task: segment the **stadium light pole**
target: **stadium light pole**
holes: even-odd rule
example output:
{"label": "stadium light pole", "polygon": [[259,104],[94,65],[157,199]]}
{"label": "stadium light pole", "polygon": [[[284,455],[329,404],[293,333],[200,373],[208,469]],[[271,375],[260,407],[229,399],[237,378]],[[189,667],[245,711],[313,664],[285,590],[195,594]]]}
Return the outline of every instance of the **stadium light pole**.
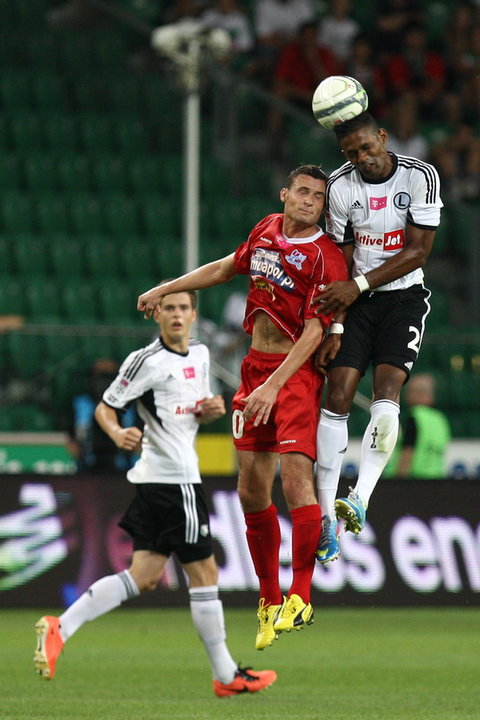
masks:
{"label": "stadium light pole", "polygon": [[201,72],[207,62],[213,58],[225,56],[230,47],[231,41],[229,34],[221,29],[206,29],[199,20],[185,20],[174,24],[162,26],[153,31],[151,38],[152,45],[155,50],[169,59],[175,64],[184,93],[183,118],[183,190],[184,204],[183,227],[185,253],[184,258],[184,268],[186,273],[199,265],[200,171],[200,82]]}

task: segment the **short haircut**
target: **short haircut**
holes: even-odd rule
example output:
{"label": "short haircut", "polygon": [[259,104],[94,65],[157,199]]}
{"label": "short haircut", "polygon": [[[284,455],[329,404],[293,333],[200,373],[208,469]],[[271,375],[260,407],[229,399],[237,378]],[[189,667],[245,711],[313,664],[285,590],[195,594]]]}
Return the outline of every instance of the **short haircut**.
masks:
{"label": "short haircut", "polygon": [[[192,308],[196,310],[198,303],[198,298],[197,291],[193,290],[187,290],[183,291],[174,291],[168,294],[175,294],[178,292],[186,292],[190,296],[191,300]],[[172,282],[173,278],[169,278],[171,279],[166,279],[159,283],[159,286],[161,286],[168,282]],[[160,306],[163,301],[163,299],[169,295],[165,295],[160,302]]]}
{"label": "short haircut", "polygon": [[294,181],[297,176],[302,174],[307,175],[315,179],[323,180],[325,183],[328,179],[328,175],[324,172],[320,166],[311,164],[304,164],[306,165],[301,165],[290,172],[287,178],[286,185],[287,189],[291,187]]}
{"label": "short haircut", "polygon": [[334,129],[337,139],[339,142],[349,135],[361,129],[368,128],[377,133],[380,129],[376,121],[368,111],[365,111],[353,118],[342,123],[335,125]]}

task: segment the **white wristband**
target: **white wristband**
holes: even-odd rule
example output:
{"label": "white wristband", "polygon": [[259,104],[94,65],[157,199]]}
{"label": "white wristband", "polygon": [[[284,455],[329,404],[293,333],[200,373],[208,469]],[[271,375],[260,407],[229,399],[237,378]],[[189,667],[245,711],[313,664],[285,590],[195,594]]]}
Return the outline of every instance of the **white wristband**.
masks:
{"label": "white wristband", "polygon": [[343,324],[335,322],[330,325],[329,332],[331,334],[343,334],[344,332],[344,328]]}
{"label": "white wristband", "polygon": [[370,286],[368,281],[365,275],[361,274],[353,278],[353,279],[357,285],[361,293],[370,289]]}

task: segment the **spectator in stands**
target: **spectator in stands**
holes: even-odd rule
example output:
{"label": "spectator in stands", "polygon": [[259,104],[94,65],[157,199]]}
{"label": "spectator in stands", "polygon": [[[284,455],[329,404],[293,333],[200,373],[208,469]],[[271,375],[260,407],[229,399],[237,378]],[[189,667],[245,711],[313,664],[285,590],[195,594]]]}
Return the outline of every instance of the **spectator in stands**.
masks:
{"label": "spectator in stands", "polygon": [[414,0],[378,0],[374,13],[374,29],[375,45],[377,52],[380,56],[402,51],[403,45],[403,40],[406,29],[413,22],[422,22],[424,13],[419,3]]}
{"label": "spectator in stands", "polygon": [[254,38],[253,31],[248,16],[236,0],[215,0],[214,5],[206,10],[201,16],[202,21],[208,28],[221,28],[229,32],[232,38],[232,47],[233,53],[237,56],[241,56],[251,52],[254,47]]}
{"label": "spectator in stands", "polygon": [[312,0],[257,0],[254,10],[254,28],[257,40],[256,57],[253,70],[258,77],[269,84],[281,50],[285,44],[293,39],[301,26],[306,22],[314,19],[314,13]]}
{"label": "spectator in stands", "polygon": [[328,14],[321,20],[319,32],[319,43],[330,50],[335,56],[338,62],[342,64],[348,61],[351,54],[352,43],[355,37],[360,33],[361,29],[360,25],[351,15],[351,4],[350,0],[330,0],[330,6]]}
{"label": "spectator in stands", "polygon": [[438,116],[442,95],[445,90],[447,74],[445,62],[440,54],[428,47],[426,30],[420,23],[411,23],[405,30],[403,37],[403,45],[401,50],[391,56],[386,65],[388,87],[392,96],[408,91],[413,91],[417,96],[422,119],[428,120]]}
{"label": "spectator in stands", "polygon": [[429,146],[427,141],[423,135],[418,131],[418,122],[417,101],[414,93],[405,93],[399,97],[393,105],[390,112],[390,118],[388,122],[389,140],[389,149],[396,154],[404,155],[417,158],[421,160],[427,160],[429,152]]}
{"label": "spectator in stands", "polygon": [[[311,105],[313,92],[319,83],[326,77],[340,73],[340,67],[333,53],[327,48],[320,45],[318,40],[317,25],[315,21],[309,20],[301,25],[295,38],[282,48],[275,69],[275,76],[273,92],[279,99],[288,101],[311,114]],[[270,136],[274,151],[277,152],[281,141],[280,135],[282,126],[283,114],[278,108],[272,108],[270,115]]]}
{"label": "spectator in stands", "polygon": [[406,388],[406,398],[409,409],[409,415],[403,429],[403,435],[396,473],[397,477],[428,478],[436,479],[445,477],[446,473],[445,459],[446,451],[451,439],[451,430],[447,416],[440,410],[434,408],[435,400],[435,382],[433,376],[425,373],[412,376]]}
{"label": "spectator in stands", "polygon": [[369,100],[369,111],[376,116],[382,119],[386,111],[386,87],[384,70],[376,60],[376,54],[372,42],[366,33],[359,33],[352,41],[349,55],[344,65],[344,70],[345,74],[355,78],[360,82],[367,92]]}
{"label": "spectator in stands", "polygon": [[[109,472],[116,471],[120,472],[128,470],[133,464],[136,457],[134,453],[123,451],[115,447],[98,425],[94,416],[96,406],[102,396],[104,391],[115,377],[118,370],[118,364],[110,358],[99,358],[92,365],[89,375],[89,386],[87,392],[73,397],[73,429],[74,451],[77,456],[78,471]],[[136,424],[137,418],[135,410],[132,406],[123,414],[122,424],[126,426]]]}

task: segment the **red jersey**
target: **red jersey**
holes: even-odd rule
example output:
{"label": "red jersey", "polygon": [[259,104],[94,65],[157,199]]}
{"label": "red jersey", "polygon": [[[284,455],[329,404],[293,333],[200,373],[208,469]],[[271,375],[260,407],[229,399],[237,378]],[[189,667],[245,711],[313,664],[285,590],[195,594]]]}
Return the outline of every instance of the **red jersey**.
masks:
{"label": "red jersey", "polygon": [[260,221],[252,230],[247,240],[238,247],[235,253],[235,265],[237,273],[250,275],[250,284],[243,327],[251,336],[255,315],[259,311],[265,312],[285,336],[296,343],[303,331],[305,319],[319,317],[325,330],[330,325],[333,315],[323,316],[314,312],[318,305],[312,305],[312,300],[326,284],[336,280],[348,280],[346,263],[342,251],[319,229],[318,233],[308,238],[286,238],[282,231],[284,214],[272,214]]}

